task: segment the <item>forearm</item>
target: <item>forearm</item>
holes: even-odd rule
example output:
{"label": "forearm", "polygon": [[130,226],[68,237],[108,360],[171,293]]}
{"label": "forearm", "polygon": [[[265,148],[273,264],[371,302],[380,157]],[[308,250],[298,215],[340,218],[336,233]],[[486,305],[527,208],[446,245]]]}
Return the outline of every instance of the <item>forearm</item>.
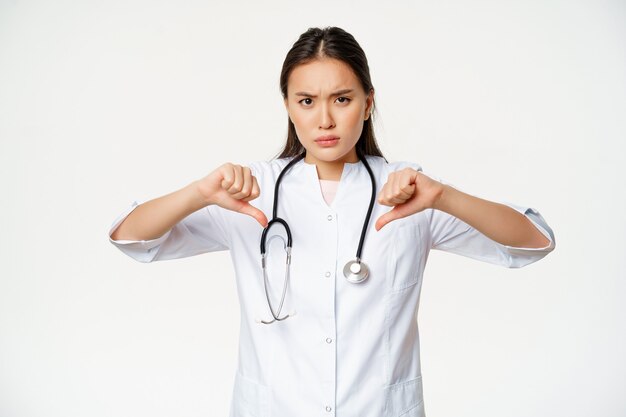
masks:
{"label": "forearm", "polygon": [[467,194],[448,185],[443,185],[443,191],[440,198],[435,203],[433,208],[446,212],[460,219],[493,240],[501,244],[514,247],[539,248],[547,246],[549,241],[530,221],[527,217],[508,206],[486,200]]}
{"label": "forearm", "polygon": [[123,221],[110,236],[112,240],[152,240],[162,236],[175,225],[190,214],[208,205],[201,197],[194,182],[179,190],[143,203],[136,207]]}

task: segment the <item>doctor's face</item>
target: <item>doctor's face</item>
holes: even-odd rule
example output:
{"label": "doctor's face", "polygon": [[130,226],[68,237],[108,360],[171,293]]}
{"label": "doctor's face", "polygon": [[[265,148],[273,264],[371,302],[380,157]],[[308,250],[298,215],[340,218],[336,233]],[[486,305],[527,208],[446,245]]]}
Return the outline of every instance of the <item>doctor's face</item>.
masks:
{"label": "doctor's face", "polygon": [[[373,101],[373,91],[369,94],[365,93],[358,79],[349,66],[342,61],[325,57],[293,68],[288,80],[288,95],[284,102],[290,118],[295,128],[299,140],[307,152],[305,161],[309,163],[331,162],[358,162],[355,146],[363,130],[364,121],[369,117]],[[337,138],[331,141],[323,141],[324,137]]]}

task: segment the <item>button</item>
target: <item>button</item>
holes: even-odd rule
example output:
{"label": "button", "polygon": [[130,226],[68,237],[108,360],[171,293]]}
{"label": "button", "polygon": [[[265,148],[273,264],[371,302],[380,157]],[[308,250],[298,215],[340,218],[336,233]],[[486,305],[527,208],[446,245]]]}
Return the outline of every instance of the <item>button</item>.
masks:
{"label": "button", "polygon": [[332,410],[332,408],[330,406],[326,406],[325,408],[327,412],[333,411]]}
{"label": "button", "polygon": [[325,274],[326,277],[330,277],[331,276],[331,272],[329,271],[328,270]]}
{"label": "button", "polygon": [[330,344],[331,342],[332,344],[332,338],[328,338],[327,337],[326,342]]}
{"label": "button", "polygon": [[332,221],[333,217],[332,215],[328,215],[327,218],[328,221]]}

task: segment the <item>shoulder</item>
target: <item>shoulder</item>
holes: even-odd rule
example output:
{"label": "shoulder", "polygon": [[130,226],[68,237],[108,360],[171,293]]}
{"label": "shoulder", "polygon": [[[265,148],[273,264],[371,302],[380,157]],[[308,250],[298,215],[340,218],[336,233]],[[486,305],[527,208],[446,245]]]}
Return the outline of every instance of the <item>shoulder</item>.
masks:
{"label": "shoulder", "polygon": [[421,164],[416,162],[408,161],[397,161],[387,162],[381,157],[373,157],[380,160],[387,174],[407,168],[411,168],[417,171],[423,171]]}
{"label": "shoulder", "polygon": [[294,157],[290,157],[286,158],[278,158],[270,160],[266,160],[246,161],[241,165],[249,167],[253,175],[263,177],[269,177],[278,176],[282,170],[289,162]]}

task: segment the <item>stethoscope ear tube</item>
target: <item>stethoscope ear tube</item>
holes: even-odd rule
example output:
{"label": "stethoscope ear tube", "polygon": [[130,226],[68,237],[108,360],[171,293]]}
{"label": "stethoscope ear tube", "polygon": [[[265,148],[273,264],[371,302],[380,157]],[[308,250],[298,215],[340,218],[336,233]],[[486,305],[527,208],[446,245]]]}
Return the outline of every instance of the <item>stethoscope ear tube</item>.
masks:
{"label": "stethoscope ear tube", "polygon": [[[274,319],[270,321],[259,320],[264,324],[269,324],[275,321],[281,321],[291,316],[293,314],[288,314],[282,317],[279,316],[282,309],[288,284],[290,275],[291,252],[292,242],[292,238],[290,229],[285,220],[279,218],[275,218],[270,221],[262,233],[261,248],[261,259],[266,299],[272,315]],[[271,227],[277,223],[283,225],[287,234],[287,243],[281,235],[275,235],[270,237],[269,241],[276,238],[281,240],[283,243],[283,248],[286,252],[285,275],[281,300],[277,311],[276,313],[269,298],[268,285],[268,281],[266,265],[266,251],[265,244],[267,233]]]}
{"label": "stethoscope ear tube", "polygon": [[[288,314],[282,317],[279,317],[280,313],[282,309],[288,284],[290,275],[290,270],[291,248],[283,247],[286,251],[287,255],[285,275],[285,280],[284,282],[281,300],[277,312],[275,312],[272,306],[271,302],[269,298],[268,285],[268,281],[266,268],[265,261],[265,255],[262,256],[262,264],[264,283],[265,292],[268,305],[270,309],[271,313],[274,318],[273,320],[269,321],[260,320],[261,323],[266,324],[270,324],[275,321],[281,321],[291,316],[296,313]],[[269,239],[278,238],[284,242],[284,238],[279,235],[275,235]]]}

